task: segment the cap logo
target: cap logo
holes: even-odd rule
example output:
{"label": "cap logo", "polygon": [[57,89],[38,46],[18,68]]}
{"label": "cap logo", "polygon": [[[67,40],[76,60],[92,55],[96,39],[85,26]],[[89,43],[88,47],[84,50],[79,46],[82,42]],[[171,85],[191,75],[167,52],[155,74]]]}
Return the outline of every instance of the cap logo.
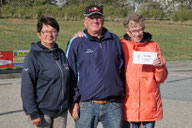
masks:
{"label": "cap logo", "polygon": [[96,11],[100,12],[100,10],[95,7],[90,9],[89,8],[89,12]]}

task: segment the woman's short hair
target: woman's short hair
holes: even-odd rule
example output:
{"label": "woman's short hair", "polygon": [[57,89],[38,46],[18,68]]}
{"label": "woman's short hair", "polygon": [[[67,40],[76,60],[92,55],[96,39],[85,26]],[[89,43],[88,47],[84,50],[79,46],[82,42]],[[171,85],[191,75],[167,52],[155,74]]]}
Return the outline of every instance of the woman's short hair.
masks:
{"label": "woman's short hair", "polygon": [[44,23],[44,25],[49,25],[54,28],[55,28],[58,33],[59,31],[59,24],[58,23],[54,18],[46,16],[42,16],[38,19],[37,26],[37,32],[40,33],[42,29]]}
{"label": "woman's short hair", "polygon": [[[144,23],[145,19],[142,15],[140,15],[134,12],[130,14],[126,17],[125,16],[124,23],[124,27],[125,29],[129,29],[130,25],[132,27],[134,27],[135,24],[138,24],[142,26],[144,30],[145,26],[145,21]],[[130,21],[133,21],[131,25],[130,22]]]}

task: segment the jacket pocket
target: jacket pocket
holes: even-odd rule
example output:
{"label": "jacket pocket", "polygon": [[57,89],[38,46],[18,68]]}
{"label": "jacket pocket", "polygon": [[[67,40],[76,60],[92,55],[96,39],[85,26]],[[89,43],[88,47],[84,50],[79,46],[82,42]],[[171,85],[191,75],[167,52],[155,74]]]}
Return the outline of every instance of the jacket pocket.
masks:
{"label": "jacket pocket", "polygon": [[49,81],[47,80],[45,80],[39,79],[37,83],[38,83],[36,88],[37,92],[37,101],[38,103],[42,101],[46,96],[49,91],[50,91],[50,87],[48,87],[48,85]]}
{"label": "jacket pocket", "polygon": [[147,73],[145,72],[141,72],[140,76],[141,74],[141,77],[145,77],[154,78],[154,73],[153,72],[151,73],[152,72]]}

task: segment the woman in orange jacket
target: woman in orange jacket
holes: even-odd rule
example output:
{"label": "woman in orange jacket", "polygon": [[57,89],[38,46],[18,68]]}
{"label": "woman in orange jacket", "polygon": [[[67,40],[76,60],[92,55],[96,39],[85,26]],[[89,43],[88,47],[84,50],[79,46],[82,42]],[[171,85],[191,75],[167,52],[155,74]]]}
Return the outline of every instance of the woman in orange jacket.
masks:
{"label": "woman in orange jacket", "polygon": [[125,84],[126,88],[126,94],[123,105],[123,115],[124,113],[123,121],[123,128],[155,128],[155,121],[163,119],[162,101],[161,100],[160,87],[159,85],[166,80],[168,73],[165,61],[161,53],[159,46],[156,42],[151,40],[152,35],[144,31],[145,27],[144,21],[144,17],[135,13],[131,13],[126,19],[125,17],[124,25],[126,33],[123,40],[121,40],[125,58],[125,74],[126,80]]}

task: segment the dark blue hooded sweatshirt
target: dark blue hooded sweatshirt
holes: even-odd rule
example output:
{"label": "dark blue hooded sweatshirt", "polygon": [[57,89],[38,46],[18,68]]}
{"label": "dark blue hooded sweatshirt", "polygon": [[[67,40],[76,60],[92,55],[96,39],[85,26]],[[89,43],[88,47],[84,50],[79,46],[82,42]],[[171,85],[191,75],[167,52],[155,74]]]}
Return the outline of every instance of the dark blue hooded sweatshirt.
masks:
{"label": "dark blue hooded sweatshirt", "polygon": [[23,103],[23,107],[26,114],[30,115],[31,119],[33,119],[38,118],[41,114],[45,115],[54,116],[59,115],[67,111],[70,101],[70,89],[72,85],[71,81],[73,81],[71,72],[64,52],[59,48],[58,48],[57,44],[54,45],[54,49],[51,51],[39,42],[35,43],[31,43],[31,49],[29,53],[26,57],[24,62],[24,66],[22,72],[22,79],[21,94]]}

